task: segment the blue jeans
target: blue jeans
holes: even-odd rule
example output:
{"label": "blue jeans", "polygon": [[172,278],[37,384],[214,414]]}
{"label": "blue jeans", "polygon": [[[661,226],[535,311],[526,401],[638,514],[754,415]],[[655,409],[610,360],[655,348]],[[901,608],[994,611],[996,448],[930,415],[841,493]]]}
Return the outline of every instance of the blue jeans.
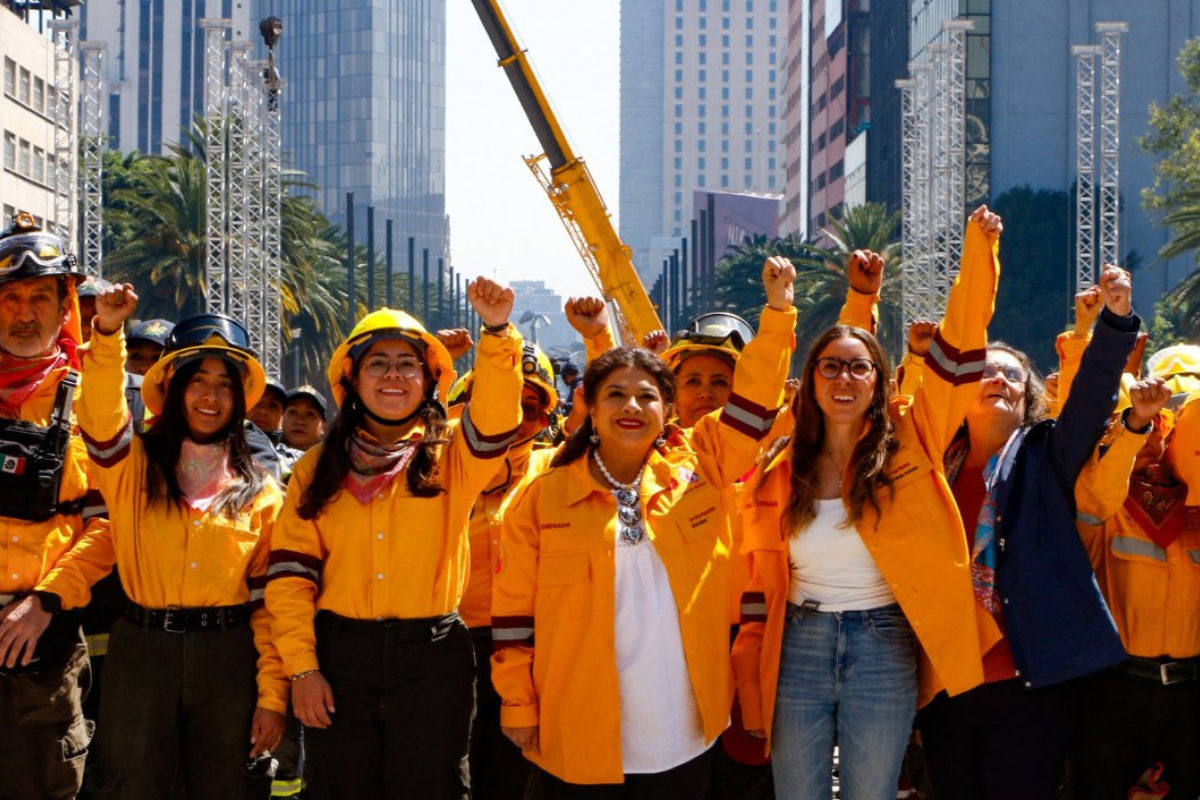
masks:
{"label": "blue jeans", "polygon": [[784,635],[773,726],[773,765],[776,794],[780,800],[828,800],[832,795],[832,759],[835,743],[839,749],[841,800],[894,800],[903,757],[912,727],[918,693],[916,643],[912,629],[897,604],[864,611],[830,612],[810,611],[789,603]]}

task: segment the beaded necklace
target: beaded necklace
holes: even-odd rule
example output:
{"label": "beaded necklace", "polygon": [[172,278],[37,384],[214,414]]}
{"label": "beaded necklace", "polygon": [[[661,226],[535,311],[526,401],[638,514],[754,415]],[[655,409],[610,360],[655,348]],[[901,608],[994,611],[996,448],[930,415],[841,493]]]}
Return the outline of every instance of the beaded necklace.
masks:
{"label": "beaded necklace", "polygon": [[598,450],[594,448],[592,454],[595,462],[610,485],[618,504],[618,545],[637,545],[643,541],[645,534],[640,505],[639,490],[645,470],[644,463],[633,482],[626,484],[617,481],[607,469],[600,456]]}

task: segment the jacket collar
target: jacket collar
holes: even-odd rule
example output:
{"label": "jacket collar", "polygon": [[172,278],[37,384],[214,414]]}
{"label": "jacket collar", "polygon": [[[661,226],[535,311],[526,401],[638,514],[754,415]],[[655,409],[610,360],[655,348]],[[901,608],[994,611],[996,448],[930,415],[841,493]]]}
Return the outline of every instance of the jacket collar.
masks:
{"label": "jacket collar", "polygon": [[[678,489],[682,483],[675,474],[678,464],[675,463],[682,450],[690,451],[685,435],[678,428],[665,431],[666,445],[652,448],[647,461],[640,494],[644,503],[657,494]],[[592,476],[589,464],[592,456],[590,451],[567,466],[567,481],[565,505],[572,506],[586,499],[596,492],[608,494],[612,488]]]}

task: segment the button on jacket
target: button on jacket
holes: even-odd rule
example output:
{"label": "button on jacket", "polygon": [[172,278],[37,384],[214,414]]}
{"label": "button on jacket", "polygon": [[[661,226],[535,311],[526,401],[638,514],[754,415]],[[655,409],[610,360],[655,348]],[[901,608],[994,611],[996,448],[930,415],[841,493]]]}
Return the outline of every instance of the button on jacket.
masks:
{"label": "button on jacket", "polygon": [[[998,245],[990,243],[981,228],[972,221],[966,231],[962,267],[948,301],[946,315],[925,360],[924,375],[914,398],[896,397],[889,406],[899,447],[887,465],[895,493],[884,490],[879,515],[868,505],[856,528],[908,619],[921,646],[920,671],[920,703],[927,703],[941,689],[957,695],[983,682],[982,656],[1001,636],[994,620],[975,604],[965,534],[956,504],[944,474],[943,453],[961,424],[972,398],[976,396],[986,355],[986,327],[992,314],[999,271]],[[748,486],[743,507],[747,551],[751,557],[752,581],[743,598],[742,626],[734,647],[733,660],[745,727],[771,732],[790,578],[787,536],[782,524],[791,493],[790,446],[769,463],[759,483]],[[854,477],[847,475],[844,484],[847,493]]]}
{"label": "button on jacket", "polygon": [[[320,668],[315,653],[314,613],[324,609],[349,618],[366,620],[427,618],[457,610],[469,572],[468,516],[479,494],[504,463],[503,458],[520,422],[521,360],[522,339],[510,325],[505,335],[482,334],[477,350],[473,398],[460,421],[450,421],[452,433],[439,458],[437,476],[445,491],[431,498],[413,497],[404,476],[398,476],[366,505],[343,490],[312,520],[301,519],[296,508],[312,478],[322,445],[315,446],[295,465],[280,525],[274,538],[266,600],[274,616],[275,639],[289,675]],[[418,423],[411,436],[422,435],[423,427]]]}
{"label": "button on jacket", "polygon": [[110,572],[114,563],[119,563],[122,587],[132,601],[148,608],[221,606],[254,603],[251,623],[259,656],[258,669],[259,706],[284,713],[289,690],[275,650],[271,645],[269,615],[262,603],[272,529],[283,502],[281,489],[271,478],[249,508],[234,518],[197,511],[186,504],[148,503],[146,483],[146,454],[141,439],[135,436],[124,390],[124,333],[106,335],[94,330],[90,346],[84,353],[85,388],[78,406],[81,429],[91,459],[97,487],[108,501],[110,525],[87,533],[37,587],[61,596],[64,608],[84,606],[90,598],[90,587]]}
{"label": "button on jacket", "polygon": [[[502,700],[501,721],[507,727],[539,726],[540,751],[529,758],[567,783],[622,783],[620,699],[615,644],[615,591],[617,507],[610,488],[592,478],[586,456],[530,479],[503,519],[503,558],[493,588],[493,682]],[[731,542],[724,489],[750,469],[777,414],[793,346],[794,308],[783,312],[765,309],[758,333],[736,364],[733,394],[722,412],[704,416],[690,432],[671,427],[666,445],[651,452],[641,489],[646,531],[666,569],[676,605],[689,675],[708,741],[715,739],[728,725],[732,693],[729,658],[729,562]]]}

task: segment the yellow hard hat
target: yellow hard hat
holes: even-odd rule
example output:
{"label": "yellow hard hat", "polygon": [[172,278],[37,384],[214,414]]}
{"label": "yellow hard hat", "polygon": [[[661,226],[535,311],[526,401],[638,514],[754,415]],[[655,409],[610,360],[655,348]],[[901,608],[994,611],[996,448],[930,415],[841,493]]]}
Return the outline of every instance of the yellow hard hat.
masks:
{"label": "yellow hard hat", "polygon": [[736,362],[746,344],[753,338],[754,331],[742,317],[726,312],[712,312],[700,316],[693,320],[686,330],[678,331],[672,339],[672,344],[661,356],[673,370],[677,370],[686,358],[707,353]]}
{"label": "yellow hard hat", "polygon": [[1187,485],[1187,496],[1185,504],[1189,506],[1200,506],[1200,401],[1200,392],[1191,392],[1176,415],[1174,432],[1166,454],[1177,479]]}
{"label": "yellow hard hat", "polygon": [[447,397],[447,406],[452,407],[466,403],[469,398],[471,389],[473,382],[473,370],[470,370],[457,378],[450,388]]}
{"label": "yellow hard hat", "polygon": [[161,357],[147,372],[143,379],[141,393],[146,408],[155,416],[162,413],[170,379],[178,367],[197,358],[215,357],[225,359],[238,367],[242,383],[245,404],[247,411],[259,402],[265,390],[267,381],[264,370],[251,349],[248,335],[244,327],[231,317],[217,313],[204,313],[182,321],[174,327],[167,339]]}
{"label": "yellow hard hat", "polygon": [[1173,394],[1192,392],[1200,388],[1200,347],[1194,345],[1180,344],[1159,350],[1149,357],[1147,366],[1150,377],[1165,379]]}
{"label": "yellow hard hat", "polygon": [[341,408],[355,360],[364,352],[369,343],[377,339],[399,338],[411,341],[424,351],[423,359],[434,381],[434,398],[442,402],[446,399],[456,376],[451,357],[445,346],[414,317],[401,310],[384,308],[364,316],[335,351],[330,362],[327,375],[335,401]]}

